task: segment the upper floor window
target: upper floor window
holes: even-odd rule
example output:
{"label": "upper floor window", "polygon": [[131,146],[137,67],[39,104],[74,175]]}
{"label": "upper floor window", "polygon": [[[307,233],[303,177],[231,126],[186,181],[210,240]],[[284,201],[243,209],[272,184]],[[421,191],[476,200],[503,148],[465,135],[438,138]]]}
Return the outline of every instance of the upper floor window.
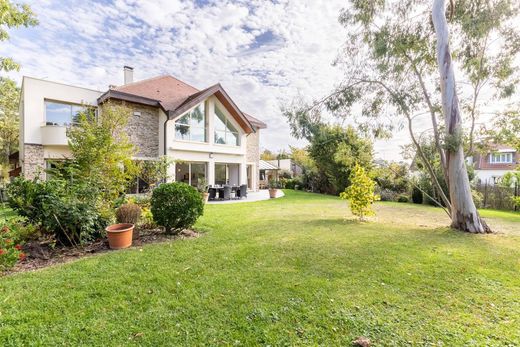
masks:
{"label": "upper floor window", "polygon": [[206,119],[204,103],[203,102],[191,111],[187,113],[178,119],[175,123],[175,138],[179,140],[184,140],[202,142],[206,142]]}
{"label": "upper floor window", "polygon": [[513,153],[509,152],[511,153],[494,153],[490,154],[490,162],[491,164],[506,163],[513,163]]}
{"label": "upper floor window", "polygon": [[216,115],[215,119],[215,123],[214,142],[217,144],[224,144],[228,145],[239,146],[239,134],[237,130],[218,108],[215,105],[215,113]]}
{"label": "upper floor window", "polygon": [[78,115],[86,110],[85,106],[74,104],[63,103],[52,101],[45,101],[45,125],[61,126],[65,126],[69,125],[76,124],[78,119]]}

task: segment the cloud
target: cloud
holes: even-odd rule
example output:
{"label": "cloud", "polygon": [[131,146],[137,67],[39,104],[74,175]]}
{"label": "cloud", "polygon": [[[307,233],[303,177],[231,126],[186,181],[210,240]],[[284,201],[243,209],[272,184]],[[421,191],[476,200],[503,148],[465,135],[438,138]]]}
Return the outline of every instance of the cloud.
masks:
{"label": "cloud", "polygon": [[[243,110],[265,121],[269,127],[261,135],[261,146],[274,150],[303,143],[290,138],[289,129],[280,112],[280,105],[301,94],[310,99],[317,98],[329,92],[341,79],[343,73],[331,65],[346,35],[336,18],[345,2],[341,0],[321,1],[306,0],[290,1],[241,0],[237,1],[219,0],[200,1],[162,0],[69,1],[48,0],[30,2],[40,21],[39,27],[11,30],[11,40],[0,47],[0,54],[14,57],[22,66],[20,73],[10,74],[19,81],[25,75],[105,90],[111,84],[123,83],[122,65],[129,65],[135,67],[135,80],[142,79],[165,73],[171,74],[199,88],[204,88],[219,81]],[[398,147],[393,145],[392,153],[384,153],[386,158],[399,152]],[[386,144],[381,149],[388,151],[390,145]],[[403,140],[402,135],[396,143]]]}

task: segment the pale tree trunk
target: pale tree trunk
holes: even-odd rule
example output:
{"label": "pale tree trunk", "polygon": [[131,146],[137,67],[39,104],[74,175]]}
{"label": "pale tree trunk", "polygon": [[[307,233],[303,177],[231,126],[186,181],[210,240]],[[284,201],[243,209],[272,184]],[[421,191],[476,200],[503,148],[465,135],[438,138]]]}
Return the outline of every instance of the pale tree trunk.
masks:
{"label": "pale tree trunk", "polygon": [[483,233],[490,232],[490,228],[480,217],[473,201],[465,163],[465,159],[462,144],[462,123],[459,106],[449,43],[448,25],[445,14],[445,0],[433,0],[432,18],[437,38],[437,57],[440,76],[440,83],[442,99],[442,107],[445,119],[447,155],[447,172],[451,204],[451,210],[452,228],[474,233]]}

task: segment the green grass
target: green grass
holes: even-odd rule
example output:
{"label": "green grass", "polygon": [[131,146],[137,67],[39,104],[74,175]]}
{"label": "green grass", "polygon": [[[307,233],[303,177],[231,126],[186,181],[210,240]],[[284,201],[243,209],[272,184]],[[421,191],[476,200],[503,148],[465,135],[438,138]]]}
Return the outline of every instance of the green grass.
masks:
{"label": "green grass", "polygon": [[448,221],[441,210],[409,204],[381,203],[377,205],[378,215],[371,223],[358,223],[349,216],[345,202],[333,197],[288,191],[285,198],[249,204],[209,205],[196,228],[206,232],[201,238],[152,245],[94,256],[74,262],[30,273],[22,273],[0,278],[0,345],[189,345],[347,345],[358,336],[367,336],[377,345],[396,345],[499,346],[520,344],[520,237],[514,233],[516,219],[510,220],[493,214],[491,222],[500,222],[502,233],[494,235],[472,235],[456,232],[443,227]]}

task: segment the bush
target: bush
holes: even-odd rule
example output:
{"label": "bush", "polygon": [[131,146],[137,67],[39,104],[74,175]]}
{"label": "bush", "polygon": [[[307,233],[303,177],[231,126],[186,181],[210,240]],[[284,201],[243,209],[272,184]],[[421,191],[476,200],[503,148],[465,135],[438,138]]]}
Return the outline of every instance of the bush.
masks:
{"label": "bush", "polygon": [[294,189],[296,190],[297,188],[302,186],[302,181],[300,178],[296,177],[294,178],[285,180],[285,187],[283,188],[290,189]]}
{"label": "bush", "polygon": [[484,198],[483,194],[476,190],[472,189],[471,191],[474,204],[475,204],[476,208],[482,208],[483,206],[483,202]]}
{"label": "bush", "polygon": [[200,194],[196,189],[184,183],[176,182],[162,184],[153,191],[151,201],[151,210],[155,222],[159,225],[164,227],[167,233],[177,233],[187,228],[190,228],[203,213],[204,203]]}
{"label": "bush", "polygon": [[402,203],[406,203],[410,201],[409,200],[408,196],[402,194],[398,196],[397,201],[398,202]]}
{"label": "bush", "polygon": [[415,186],[412,190],[412,202],[416,204],[422,204],[423,202],[423,194],[421,190],[416,187]]}
{"label": "bush", "polygon": [[151,212],[150,208],[143,208],[142,211],[140,222],[139,226],[144,229],[155,229],[157,228],[157,224],[155,222],[153,218],[153,214]]}
{"label": "bush", "polygon": [[340,193],[340,199],[349,199],[351,212],[362,220],[366,216],[375,214],[374,213],[371,207],[372,203],[377,199],[374,193],[375,183],[366,172],[359,164],[356,164],[350,176],[351,185],[346,188],[344,192]]}
{"label": "bush", "polygon": [[101,232],[108,223],[109,213],[98,208],[99,192],[85,180],[71,178],[67,179],[58,176],[54,176],[46,181],[36,180],[29,180],[19,177],[8,186],[9,205],[20,215],[26,217],[30,223],[40,226],[44,231],[53,235],[57,241],[65,245],[77,245],[94,239],[101,236]]}
{"label": "bush", "polygon": [[381,201],[397,201],[397,192],[387,189],[382,189],[379,194],[380,196]]}
{"label": "bush", "polygon": [[18,222],[12,220],[8,222],[6,221],[0,221],[0,272],[6,271],[14,266],[19,261],[25,259],[26,255],[23,253],[21,243],[23,240],[24,234],[26,234],[25,226]]}
{"label": "bush", "polygon": [[141,209],[138,205],[131,203],[127,203],[120,206],[116,211],[116,219],[118,223],[129,223],[134,225],[138,225],[137,224],[141,215]]}

